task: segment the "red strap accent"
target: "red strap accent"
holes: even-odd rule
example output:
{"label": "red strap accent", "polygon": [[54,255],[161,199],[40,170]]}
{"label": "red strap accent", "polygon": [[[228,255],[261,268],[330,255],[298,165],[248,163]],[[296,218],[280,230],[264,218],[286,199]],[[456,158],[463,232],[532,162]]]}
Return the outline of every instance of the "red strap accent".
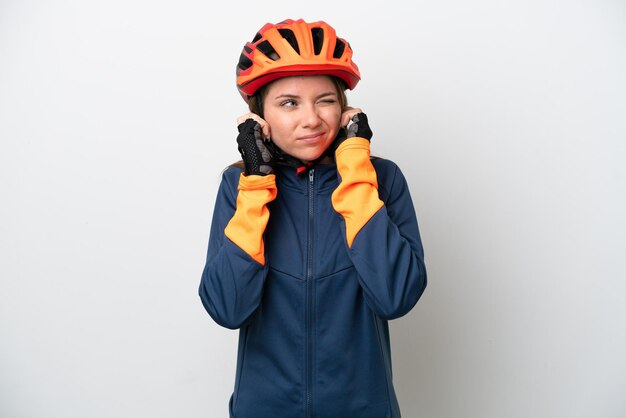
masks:
{"label": "red strap accent", "polygon": [[312,162],[308,162],[307,164],[296,168],[296,175],[299,176],[307,172],[310,168],[314,166],[314,163]]}

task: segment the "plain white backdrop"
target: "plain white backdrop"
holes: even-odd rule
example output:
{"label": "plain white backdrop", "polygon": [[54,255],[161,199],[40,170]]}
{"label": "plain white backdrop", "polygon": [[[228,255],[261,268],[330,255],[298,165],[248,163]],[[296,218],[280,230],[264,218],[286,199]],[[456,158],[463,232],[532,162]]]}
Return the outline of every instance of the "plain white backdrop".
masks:
{"label": "plain white backdrop", "polygon": [[4,418],[225,418],[234,380],[237,332],[218,327],[203,310],[197,292],[207,246],[211,212],[222,169],[237,158],[235,117],[247,110],[235,88],[234,71],[242,46],[266,22],[294,18],[328,21],[353,46],[363,79],[348,99],[367,112],[374,132],[373,153],[396,161],[408,178],[422,233],[430,284],[414,311],[391,324],[395,382],[404,418],[623,418],[626,414],[626,260],[626,169],[626,4],[622,1],[499,0],[384,2],[291,1],[237,2],[117,0],[70,1],[0,0],[0,416]]}

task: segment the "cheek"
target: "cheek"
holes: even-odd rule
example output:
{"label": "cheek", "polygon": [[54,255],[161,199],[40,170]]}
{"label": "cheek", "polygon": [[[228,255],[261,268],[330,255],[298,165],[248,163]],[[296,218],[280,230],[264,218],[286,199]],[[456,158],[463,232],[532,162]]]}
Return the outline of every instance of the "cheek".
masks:
{"label": "cheek", "polygon": [[339,108],[332,110],[329,109],[329,111],[325,118],[327,126],[331,129],[332,137],[334,138],[339,129],[341,120],[341,111]]}
{"label": "cheek", "polygon": [[294,131],[293,124],[289,118],[277,116],[278,115],[268,115],[265,119],[269,125],[272,139],[280,141],[288,139],[290,134]]}

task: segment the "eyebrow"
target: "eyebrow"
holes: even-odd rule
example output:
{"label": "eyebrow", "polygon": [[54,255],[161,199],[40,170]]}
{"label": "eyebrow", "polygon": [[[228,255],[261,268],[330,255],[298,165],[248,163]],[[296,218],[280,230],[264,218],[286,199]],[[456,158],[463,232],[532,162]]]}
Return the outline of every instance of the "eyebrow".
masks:
{"label": "eyebrow", "polygon": [[[301,96],[285,93],[287,94],[281,94],[277,96],[274,97],[273,100],[286,98],[293,99],[299,99],[302,97]],[[337,96],[337,93],[332,91],[328,91],[320,94],[314,98],[318,99],[329,96]]]}

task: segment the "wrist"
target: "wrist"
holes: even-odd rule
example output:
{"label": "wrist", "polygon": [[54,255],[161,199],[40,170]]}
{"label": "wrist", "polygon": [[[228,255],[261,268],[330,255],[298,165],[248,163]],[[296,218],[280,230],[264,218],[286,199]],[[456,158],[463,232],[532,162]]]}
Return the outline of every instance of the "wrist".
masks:
{"label": "wrist", "polygon": [[341,155],[347,152],[350,153],[354,153],[358,152],[360,154],[365,152],[369,158],[370,150],[370,141],[364,138],[355,136],[346,139],[340,144],[335,151],[336,158],[340,158],[340,154]]}

